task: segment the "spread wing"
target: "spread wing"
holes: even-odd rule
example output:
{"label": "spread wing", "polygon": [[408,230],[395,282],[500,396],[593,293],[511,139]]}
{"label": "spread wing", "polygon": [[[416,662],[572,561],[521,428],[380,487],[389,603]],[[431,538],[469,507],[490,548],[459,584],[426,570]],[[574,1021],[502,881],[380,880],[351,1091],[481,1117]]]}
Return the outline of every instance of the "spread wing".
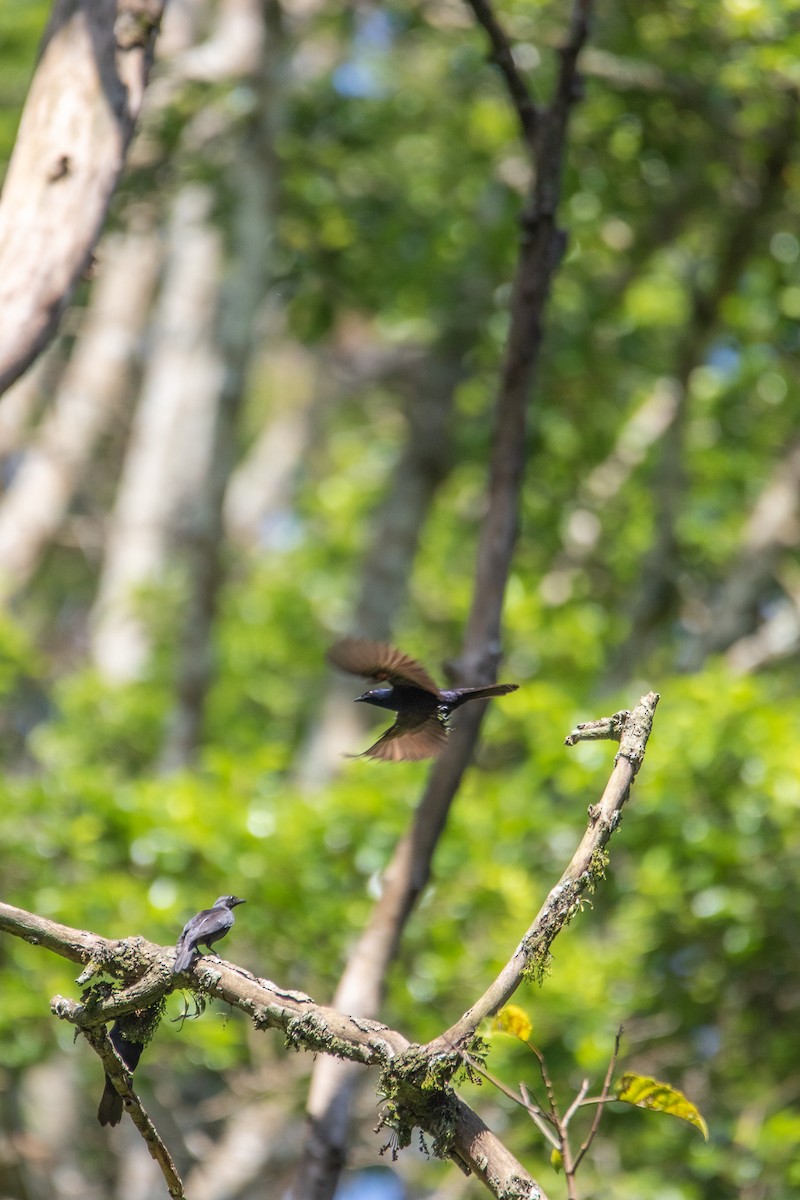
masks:
{"label": "spread wing", "polygon": [[398,685],[415,686],[438,696],[439,690],[425,668],[418,662],[389,645],[355,637],[346,637],[334,644],[326,654],[330,663],[340,669],[353,674],[388,682],[394,686]]}
{"label": "spread wing", "polygon": [[436,716],[426,718],[423,723],[410,728],[399,720],[359,757],[368,757],[385,761],[416,761],[437,756],[447,743],[447,726]]}

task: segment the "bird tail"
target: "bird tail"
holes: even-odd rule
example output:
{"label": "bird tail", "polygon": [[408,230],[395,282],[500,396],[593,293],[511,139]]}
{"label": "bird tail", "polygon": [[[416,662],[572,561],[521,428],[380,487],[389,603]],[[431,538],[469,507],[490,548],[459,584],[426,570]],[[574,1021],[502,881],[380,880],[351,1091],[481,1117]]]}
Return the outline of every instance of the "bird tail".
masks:
{"label": "bird tail", "polygon": [[191,966],[194,955],[194,946],[190,943],[180,943],[177,947],[176,957],[173,969],[173,974],[178,974],[186,970]]}
{"label": "bird tail", "polygon": [[115,1126],[119,1124],[122,1118],[123,1108],[123,1100],[114,1087],[108,1075],[106,1075],[104,1091],[98,1108],[97,1117],[100,1124],[104,1126],[108,1125]]}
{"label": "bird tail", "polygon": [[462,688],[458,688],[458,698],[457,702],[453,707],[457,707],[466,702],[472,700],[493,697],[507,694],[517,689],[519,685],[515,684],[497,684],[480,687]]}

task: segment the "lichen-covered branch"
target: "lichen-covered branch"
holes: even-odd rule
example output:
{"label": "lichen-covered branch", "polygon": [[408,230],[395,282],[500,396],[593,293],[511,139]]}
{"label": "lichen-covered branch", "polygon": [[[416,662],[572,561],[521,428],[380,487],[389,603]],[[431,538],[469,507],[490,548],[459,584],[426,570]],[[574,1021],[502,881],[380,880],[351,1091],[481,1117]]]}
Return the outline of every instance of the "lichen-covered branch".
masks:
{"label": "lichen-covered branch", "polygon": [[[481,1178],[495,1195],[530,1200],[547,1200],[538,1185],[478,1116],[454,1094],[447,1080],[435,1080],[431,1090],[432,1069],[425,1068],[425,1056],[400,1033],[378,1022],[354,1017],[314,1003],[306,994],[283,989],[213,955],[205,955],[190,969],[193,990],[237,1008],[248,1016],[258,1029],[282,1029],[288,1044],[378,1068],[403,1091],[402,1121],[417,1120],[442,1152]],[[53,1014],[79,1028],[99,1053],[111,1078],[118,1080],[132,1114],[140,1110],[142,1131],[152,1151],[154,1134],[124,1075],[124,1069],[107,1045],[105,1026],[122,1015],[156,1004],[176,986],[172,971],[175,951],[138,937],[115,940],[66,926],[4,903],[0,903],[0,931],[22,938],[84,966],[77,981],[86,988],[80,1001],[56,995],[50,1003]],[[116,980],[121,985],[113,990],[106,977]]]}
{"label": "lichen-covered branch", "polygon": [[[318,1005],[304,993],[289,991],[213,955],[202,956],[191,968],[193,990],[242,1010],[258,1029],[279,1028],[292,1046],[377,1068],[386,1103],[382,1120],[393,1129],[397,1146],[407,1145],[414,1126],[431,1135],[436,1153],[475,1173],[495,1196],[545,1199],[540,1187],[453,1089],[452,1082],[481,1020],[497,1012],[525,978],[541,974],[554,938],[580,908],[584,894],[593,889],[604,870],[606,844],[619,823],[619,816],[643,760],[659,696],[652,692],[642,697],[633,711],[578,726],[566,740],[572,745],[586,735],[619,739],[620,749],[600,803],[589,807],[589,823],[575,854],[501,974],[455,1025],[426,1046],[411,1045],[403,1034],[377,1022]],[[0,929],[84,966],[76,982],[85,988],[80,1002],[57,995],[50,1003],[55,1015],[79,1027],[101,1056],[116,1087],[140,1116],[142,1131],[153,1151],[149,1121],[130,1088],[130,1082],[104,1036],[107,1023],[129,1013],[156,1005],[177,985],[172,971],[174,951],[138,937],[114,940],[63,925],[0,902]]]}
{"label": "lichen-covered branch", "polygon": [[554,938],[579,910],[584,895],[593,890],[605,867],[605,847],[619,823],[620,815],[643,759],[659,697],[653,691],[642,697],[618,733],[620,745],[613,770],[599,803],[589,807],[589,821],[582,840],[569,864],[506,965],[481,998],[448,1030],[428,1046],[431,1052],[466,1049],[481,1020],[498,1012],[508,1001],[525,978],[541,977]]}
{"label": "lichen-covered branch", "polygon": [[176,1200],[186,1200],[183,1185],[168,1149],[132,1087],[129,1073],[115,1052],[104,1028],[93,1026],[82,1030],[83,1035],[101,1059],[106,1074],[111,1080],[124,1101],[126,1109],[146,1144],[152,1157],[162,1172],[169,1196]]}

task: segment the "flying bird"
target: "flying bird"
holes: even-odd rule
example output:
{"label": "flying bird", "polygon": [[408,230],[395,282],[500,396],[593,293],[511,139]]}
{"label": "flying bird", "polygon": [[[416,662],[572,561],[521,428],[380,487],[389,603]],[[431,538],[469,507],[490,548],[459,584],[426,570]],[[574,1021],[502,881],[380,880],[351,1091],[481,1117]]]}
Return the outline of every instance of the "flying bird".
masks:
{"label": "flying bird", "polygon": [[196,952],[202,944],[209,951],[213,943],[225,936],[234,923],[232,908],[247,901],[232,895],[226,895],[217,899],[211,908],[199,912],[186,923],[176,944],[176,957],[172,974],[177,974],[188,969],[192,964]]}
{"label": "flying bird", "polygon": [[331,647],[327,656],[332,665],[344,671],[388,683],[388,686],[371,688],[355,700],[397,712],[395,723],[361,755],[387,761],[414,761],[437,756],[446,745],[449,715],[466,702],[510,693],[518,688],[518,684],[498,684],[473,688],[439,689],[424,667],[418,662],[389,645],[355,637],[346,637]]}
{"label": "flying bird", "polygon": [[[109,1033],[109,1038],[117,1053],[131,1073],[136,1069],[144,1046],[142,1042],[127,1037],[126,1032],[127,1025],[126,1018],[122,1017],[114,1022]],[[123,1099],[116,1090],[107,1072],[105,1078],[105,1085],[97,1113],[97,1119],[102,1126],[116,1126],[121,1122],[123,1111]]]}

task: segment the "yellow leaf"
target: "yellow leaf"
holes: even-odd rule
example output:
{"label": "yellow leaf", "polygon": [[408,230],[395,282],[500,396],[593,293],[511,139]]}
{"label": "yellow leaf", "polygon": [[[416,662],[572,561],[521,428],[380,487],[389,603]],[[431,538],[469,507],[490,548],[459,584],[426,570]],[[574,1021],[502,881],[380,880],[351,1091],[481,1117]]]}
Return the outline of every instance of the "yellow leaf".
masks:
{"label": "yellow leaf", "polygon": [[551,1153],[550,1158],[550,1162],[552,1166],[557,1174],[562,1170],[563,1164],[562,1153],[556,1148],[554,1148]]}
{"label": "yellow leaf", "polygon": [[516,1037],[522,1041],[529,1041],[532,1031],[532,1024],[526,1012],[521,1007],[514,1005],[507,1005],[495,1016],[492,1027],[496,1031],[506,1033]]}
{"label": "yellow leaf", "polygon": [[708,1128],[706,1122],[695,1105],[688,1100],[680,1091],[654,1078],[627,1072],[619,1081],[616,1088],[616,1098],[626,1103],[654,1111],[667,1113],[688,1122],[698,1128],[707,1142]]}

